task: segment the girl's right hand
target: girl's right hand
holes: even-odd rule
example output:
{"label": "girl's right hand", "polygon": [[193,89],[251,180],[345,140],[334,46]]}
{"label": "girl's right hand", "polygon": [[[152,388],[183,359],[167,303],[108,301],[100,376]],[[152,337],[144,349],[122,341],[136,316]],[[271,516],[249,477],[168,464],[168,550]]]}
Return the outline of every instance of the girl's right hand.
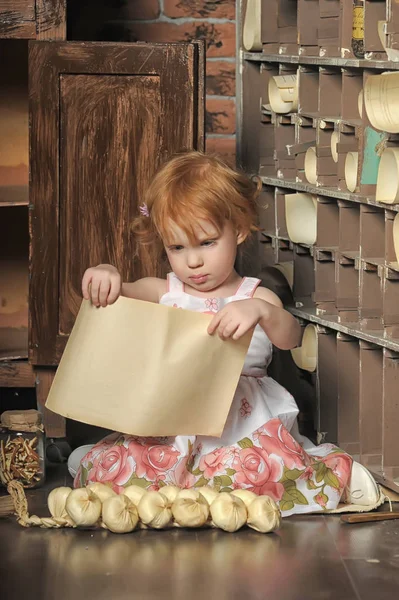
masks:
{"label": "girl's right hand", "polygon": [[101,307],[105,307],[112,304],[117,300],[121,293],[122,285],[122,281],[121,276],[117,269],[111,265],[106,264],[102,264],[95,267],[90,268],[85,271],[82,282],[82,293],[85,300],[90,300],[94,306]]}

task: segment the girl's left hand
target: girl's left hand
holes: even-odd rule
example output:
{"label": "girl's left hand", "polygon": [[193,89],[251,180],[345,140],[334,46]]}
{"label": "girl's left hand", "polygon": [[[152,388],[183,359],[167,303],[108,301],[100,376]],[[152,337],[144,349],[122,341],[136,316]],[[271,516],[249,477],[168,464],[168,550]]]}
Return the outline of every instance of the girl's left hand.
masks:
{"label": "girl's left hand", "polygon": [[214,316],[208,328],[208,334],[213,335],[216,331],[221,339],[225,340],[229,338],[237,340],[250,330],[254,328],[263,317],[267,316],[268,306],[268,302],[257,298],[244,299],[246,300],[233,301],[227,305]]}

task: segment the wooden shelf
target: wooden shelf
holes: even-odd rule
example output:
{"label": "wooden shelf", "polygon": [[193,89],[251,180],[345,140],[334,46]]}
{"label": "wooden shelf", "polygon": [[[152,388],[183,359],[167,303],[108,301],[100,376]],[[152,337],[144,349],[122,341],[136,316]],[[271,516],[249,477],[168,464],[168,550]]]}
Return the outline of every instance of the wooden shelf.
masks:
{"label": "wooden shelf", "polygon": [[28,186],[20,185],[22,186],[0,186],[0,207],[11,206],[29,206],[29,190]]}
{"label": "wooden shelf", "polygon": [[298,191],[305,192],[320,196],[324,196],[344,200],[351,201],[356,203],[374,206],[383,209],[387,209],[395,212],[399,212],[399,204],[386,204],[375,201],[373,198],[342,191],[332,188],[314,186],[306,183],[269,177],[261,176],[260,179],[264,184],[276,187],[290,189]]}
{"label": "wooden shelf", "polygon": [[25,361],[13,361],[1,362],[0,360],[0,387],[35,387],[35,374],[32,365]]}
{"label": "wooden shelf", "polygon": [[249,52],[241,51],[243,59],[248,61],[255,62],[282,63],[304,65],[343,67],[367,69],[388,70],[399,70],[399,62],[389,61],[380,61],[363,59],[332,57],[308,56],[302,56],[278,54],[266,54],[254,52]]}
{"label": "wooden shelf", "polygon": [[320,316],[316,314],[316,308],[303,308],[287,307],[287,310],[297,317],[302,319],[362,340],[374,344],[378,346],[387,348],[395,352],[399,352],[399,339],[396,340],[385,338],[382,331],[378,332],[364,331],[360,329],[358,323],[351,324],[347,323],[343,324],[338,322],[338,318],[332,315],[328,316]]}

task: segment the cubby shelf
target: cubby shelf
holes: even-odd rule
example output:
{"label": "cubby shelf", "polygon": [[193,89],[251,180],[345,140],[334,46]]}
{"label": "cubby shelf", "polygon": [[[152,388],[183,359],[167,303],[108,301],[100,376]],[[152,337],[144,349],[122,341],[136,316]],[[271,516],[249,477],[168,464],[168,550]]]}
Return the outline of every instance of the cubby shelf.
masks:
{"label": "cubby shelf", "polygon": [[288,310],[295,316],[305,321],[313,323],[333,330],[370,343],[380,347],[384,347],[396,352],[399,352],[399,340],[395,340],[384,338],[382,330],[381,332],[374,331],[370,332],[359,330],[357,323],[339,323],[337,317],[333,315],[323,316],[317,315],[317,308],[305,308],[289,307]]}
{"label": "cubby shelf", "polygon": [[263,184],[272,186],[300,191],[320,196],[324,196],[354,202],[360,204],[364,204],[377,207],[383,209],[388,209],[392,211],[399,212],[399,204],[388,205],[380,202],[376,202],[372,197],[365,197],[360,195],[342,191],[331,188],[315,186],[306,183],[291,181],[284,179],[261,176],[260,177]]}
{"label": "cubby shelf", "polygon": [[350,58],[328,57],[292,55],[278,54],[268,54],[260,52],[249,52],[241,51],[241,55],[243,60],[254,62],[262,62],[273,63],[322,66],[329,66],[347,68],[373,69],[380,70],[399,70],[399,62],[378,60],[371,60]]}

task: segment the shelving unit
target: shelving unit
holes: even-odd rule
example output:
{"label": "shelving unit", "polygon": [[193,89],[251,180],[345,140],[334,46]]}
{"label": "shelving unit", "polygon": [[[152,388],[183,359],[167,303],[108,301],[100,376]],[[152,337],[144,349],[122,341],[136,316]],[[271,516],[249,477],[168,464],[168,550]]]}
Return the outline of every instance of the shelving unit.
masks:
{"label": "shelving unit", "polygon": [[[399,490],[399,403],[399,257],[395,253],[394,224],[399,205],[376,201],[378,169],[383,151],[388,147],[399,148],[399,133],[389,133],[372,127],[366,108],[363,89],[369,76],[399,71],[399,4],[393,0],[365,0],[364,58],[355,57],[351,48],[353,4],[350,0],[265,0],[261,2],[262,16],[256,51],[243,50],[242,39],[247,3],[243,0],[237,3],[237,161],[249,174],[259,176],[263,184],[259,207],[261,231],[252,255],[254,271],[260,272],[266,266],[277,266],[286,276],[292,288],[295,305],[289,308],[305,328],[310,322],[317,327],[318,347],[318,367],[312,379],[318,404],[313,411],[317,440],[336,443],[369,468],[378,480],[394,490]],[[282,75],[285,102],[291,75],[296,75],[297,86],[290,91],[298,97],[291,110],[273,109],[273,99],[269,94],[269,82]],[[307,204],[304,222],[298,227],[290,212],[299,202]],[[313,243],[299,239],[305,230]]]}

